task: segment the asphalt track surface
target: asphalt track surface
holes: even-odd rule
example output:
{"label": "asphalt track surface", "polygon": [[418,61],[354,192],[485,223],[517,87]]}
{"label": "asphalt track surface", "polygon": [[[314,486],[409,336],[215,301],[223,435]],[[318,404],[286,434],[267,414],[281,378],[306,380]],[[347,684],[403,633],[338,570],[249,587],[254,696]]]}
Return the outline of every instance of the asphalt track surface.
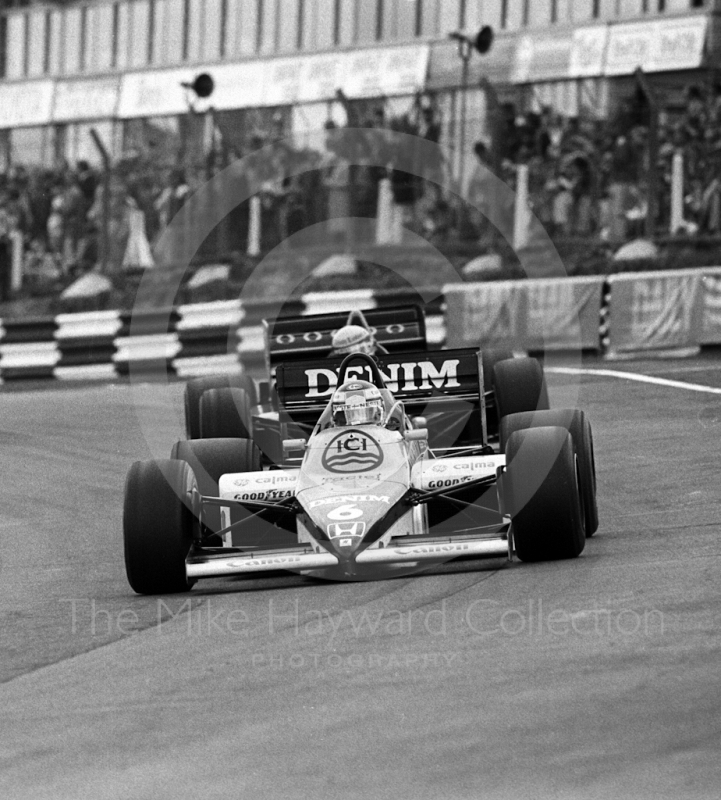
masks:
{"label": "asphalt track surface", "polygon": [[[579,401],[591,417],[596,442],[601,528],[576,561],[532,565],[480,562],[443,566],[423,575],[373,583],[320,583],[294,576],[200,582],[189,596],[140,598],[125,583],[121,542],[121,509],[124,477],[131,460],[150,456],[127,385],[51,388],[30,386],[0,394],[2,459],[0,549],[0,797],[8,799],[201,798],[718,798],[721,785],[721,361],[713,356],[689,360],[583,364],[590,370],[610,368],[710,387],[714,392],[584,373]],[[140,400],[144,414],[157,415],[154,437],[168,446],[181,435],[180,386],[147,385]],[[552,400],[562,401],[572,375],[551,375]],[[167,396],[178,412],[167,415]]]}

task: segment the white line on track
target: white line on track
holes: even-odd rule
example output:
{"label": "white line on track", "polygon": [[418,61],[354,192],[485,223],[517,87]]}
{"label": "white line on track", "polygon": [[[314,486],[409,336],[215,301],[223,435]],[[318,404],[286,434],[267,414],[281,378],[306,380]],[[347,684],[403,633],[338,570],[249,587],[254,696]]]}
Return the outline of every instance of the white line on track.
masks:
{"label": "white line on track", "polygon": [[721,395],[721,388],[712,387],[700,384],[679,381],[629,372],[605,369],[590,369],[566,367],[549,367],[545,371],[553,373],[571,375],[586,375],[604,377],[610,377],[686,390],[696,392]]}

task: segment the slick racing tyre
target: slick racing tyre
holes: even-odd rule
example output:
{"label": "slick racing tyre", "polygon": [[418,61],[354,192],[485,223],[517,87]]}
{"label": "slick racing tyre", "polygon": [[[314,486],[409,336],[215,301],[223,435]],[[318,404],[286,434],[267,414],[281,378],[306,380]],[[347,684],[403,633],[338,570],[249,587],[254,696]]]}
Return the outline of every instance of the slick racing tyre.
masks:
{"label": "slick racing tyre", "polygon": [[549,409],[549,400],[542,367],[535,358],[524,357],[500,361],[494,365],[494,389],[496,401],[496,406],[499,419],[511,414],[528,411]]}
{"label": "slick racing tyre", "polygon": [[[249,439],[222,439],[202,439],[176,442],[171,451],[171,458],[186,462],[194,472],[200,494],[206,496],[219,496],[219,479],[223,474],[259,471],[262,469],[260,450]],[[206,546],[222,546],[222,539],[211,534],[222,529],[220,508],[209,506],[203,509],[201,535],[201,545]]]}
{"label": "slick racing tyre", "polygon": [[509,415],[502,419],[500,434],[500,445],[503,452],[506,443],[513,432],[524,429],[551,426],[563,427],[571,433],[578,462],[580,492],[583,506],[584,529],[587,537],[592,536],[597,530],[599,525],[596,493],[597,486],[596,477],[595,458],[591,426],[583,411],[576,409],[555,409],[532,412],[526,412]]}
{"label": "slick racing tyre", "polygon": [[194,540],[195,519],[192,506],[197,487],[192,470],[185,462],[171,460],[134,462],[126,478],[123,520],[125,563],[128,580],[134,591],[140,594],[160,594],[188,591],[195,582],[187,580],[185,562]]}
{"label": "slick racing tyre", "polygon": [[257,402],[255,384],[251,377],[243,373],[208,376],[192,379],[186,382],[184,396],[186,433],[189,439],[200,439],[200,400],[204,392],[211,389],[228,388],[243,388],[247,393],[252,406]]}
{"label": "slick racing tyre", "polygon": [[251,407],[250,398],[244,389],[227,387],[207,390],[203,393],[200,399],[200,438],[251,438],[250,429]]}
{"label": "slick racing tyre", "polygon": [[490,349],[486,350],[482,349],[481,353],[484,379],[484,391],[488,392],[493,390],[495,384],[494,367],[498,362],[515,359],[512,351],[501,349]]}
{"label": "slick racing tyre", "polygon": [[487,431],[488,437],[495,437],[498,433],[498,426],[499,418],[496,407],[494,389],[495,382],[494,367],[496,363],[514,358],[513,352],[509,350],[497,349],[482,349],[481,352],[483,372],[483,390],[486,397],[486,411]]}
{"label": "slick racing tyre", "polygon": [[562,427],[544,427],[520,430],[511,434],[506,445],[507,470],[503,477],[503,500],[505,509],[511,514],[513,538],[516,554],[522,561],[539,561],[572,558],[579,556],[585,545],[581,500],[578,485],[576,459],[571,435]]}

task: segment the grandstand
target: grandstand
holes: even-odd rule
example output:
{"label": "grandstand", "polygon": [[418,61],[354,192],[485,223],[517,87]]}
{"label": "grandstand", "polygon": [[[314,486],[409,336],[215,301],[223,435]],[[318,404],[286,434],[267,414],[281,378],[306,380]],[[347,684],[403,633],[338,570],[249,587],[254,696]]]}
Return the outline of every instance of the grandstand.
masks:
{"label": "grandstand", "polygon": [[[295,143],[293,157],[307,159],[308,170],[337,169],[314,183],[269,187],[264,196],[261,249],[266,250],[300,227],[328,217],[329,205],[362,217],[377,214],[379,174],[353,173],[347,180],[325,154],[309,151],[313,133],[335,126],[357,125],[406,130],[445,145],[456,155],[443,165],[445,184],[474,180],[467,159],[486,150],[509,184],[515,185],[518,164],[527,164],[531,204],[554,236],[619,241],[645,233],[715,233],[721,230],[721,181],[717,178],[720,144],[705,132],[721,120],[721,84],[716,80],[721,2],[714,0],[100,0],[93,2],[15,2],[0,5],[0,205],[20,232],[26,273],[35,273],[37,282],[67,279],[99,262],[118,269],[127,258],[128,216],[140,211],[152,243],[191,190],[223,167],[266,143],[284,138]],[[459,235],[459,215],[436,192],[423,203],[412,190],[405,201],[415,206],[410,225],[436,236]],[[211,259],[246,250],[250,226],[247,208],[217,230],[205,250]],[[449,34],[460,31],[471,37],[484,25],[495,32],[493,46],[483,55],[465,50]],[[648,95],[639,92],[639,69],[646,92],[655,93],[661,117],[653,148],[649,143]],[[671,185],[674,168],[685,180],[683,208],[674,212]],[[212,77],[213,92],[202,98],[195,81],[201,74]],[[0,295],[8,295],[7,268],[0,265]]]}

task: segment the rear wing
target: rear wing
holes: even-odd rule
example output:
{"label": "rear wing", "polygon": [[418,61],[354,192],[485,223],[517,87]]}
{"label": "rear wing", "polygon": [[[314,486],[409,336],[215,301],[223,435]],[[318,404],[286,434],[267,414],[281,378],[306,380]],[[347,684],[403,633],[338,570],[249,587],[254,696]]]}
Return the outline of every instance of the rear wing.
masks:
{"label": "rear wing", "polygon": [[[326,359],[332,352],[332,334],[348,322],[349,311],[340,311],[336,313],[278,318],[273,322],[263,321],[266,358],[269,372],[278,365],[312,359]],[[390,353],[402,352],[425,351],[427,347],[425,318],[422,309],[416,305],[402,307],[374,309],[363,311],[363,316],[373,330],[376,341]]]}
{"label": "rear wing", "polygon": [[[448,448],[486,444],[485,412],[481,353],[473,348],[429,352],[393,353],[376,357],[386,385],[396,399],[402,400],[409,415],[426,417],[428,421],[430,446]],[[276,385],[281,423],[285,425],[288,438],[307,436],[328,403],[337,384],[338,371],[343,359],[330,358],[323,361],[318,360],[278,365],[276,372]],[[367,366],[359,364],[348,368],[348,378],[372,379]],[[454,430],[452,443],[449,437]]]}

